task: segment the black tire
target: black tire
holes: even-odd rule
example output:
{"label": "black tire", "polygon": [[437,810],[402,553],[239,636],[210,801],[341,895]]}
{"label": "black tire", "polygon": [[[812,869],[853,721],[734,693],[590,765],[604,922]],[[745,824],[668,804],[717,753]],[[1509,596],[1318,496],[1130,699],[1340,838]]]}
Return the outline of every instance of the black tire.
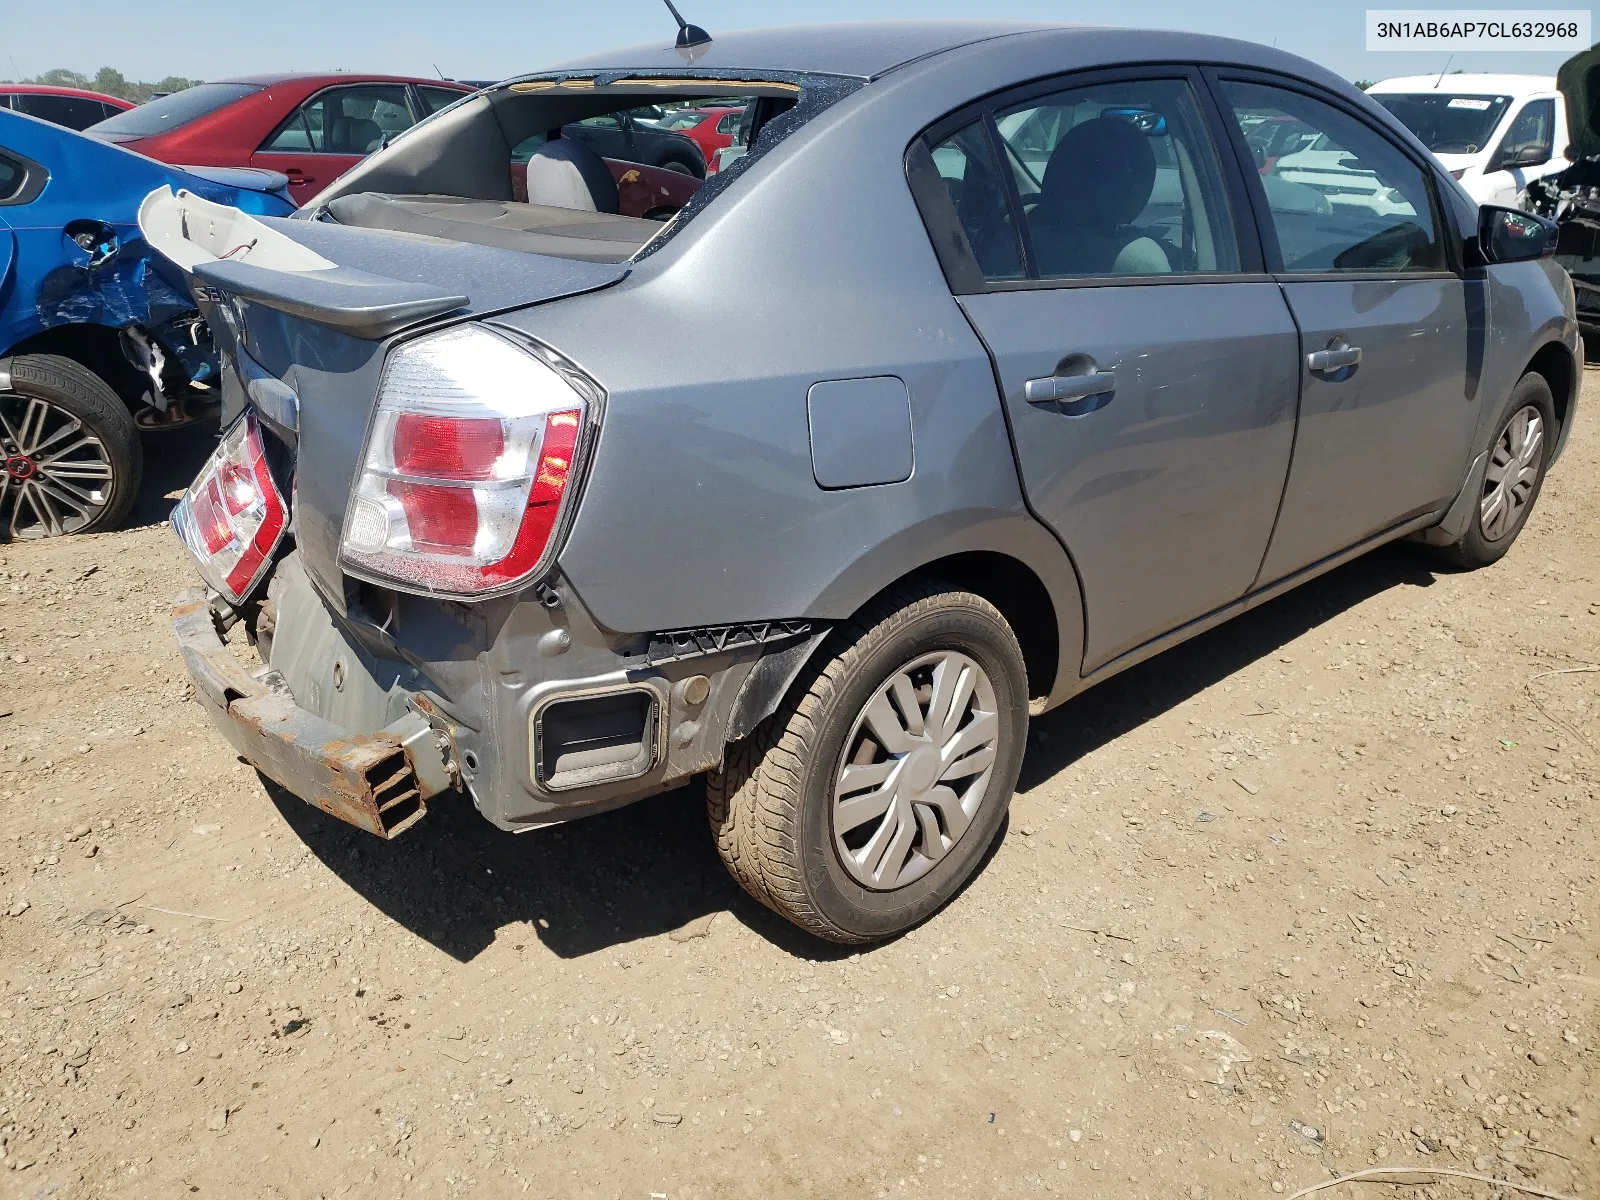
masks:
{"label": "black tire", "polygon": [[[719,853],[736,880],[755,898],[811,934],[838,943],[864,943],[893,936],[916,925],[947,902],[976,870],[1001,827],[1020,770],[1027,730],[1027,680],[1022,654],[1013,631],[996,608],[977,595],[934,585],[907,586],[887,595],[830,636],[817,664],[796,684],[777,712],[746,739],[728,748],[724,767],[707,779],[708,815]],[[992,689],[999,731],[991,767],[970,822],[925,874],[889,891],[863,886],[846,870],[833,836],[833,786],[836,772],[843,767],[847,739],[858,734],[857,717],[882,685],[920,656],[954,652],[978,664]]]}
{"label": "black tire", "polygon": [[1504,528],[1493,530],[1494,536],[1488,536],[1484,527],[1481,502],[1492,485],[1486,476],[1472,507],[1470,522],[1464,535],[1455,543],[1431,549],[1435,556],[1459,569],[1474,569],[1492,564],[1504,556],[1521,532],[1541,492],[1550,456],[1558,435],[1553,396],[1544,376],[1530,372],[1521,378],[1496,414],[1487,443],[1477,448],[1479,453],[1487,451],[1493,464],[1496,456],[1505,454],[1502,443],[1513,420],[1527,408],[1536,410],[1542,423],[1542,433],[1535,476],[1515,517]]}
{"label": "black tire", "polygon": [[703,170],[699,170],[692,162],[678,158],[669,158],[660,163],[662,169],[699,178],[704,178]]}
{"label": "black tire", "polygon": [[[20,472],[26,469],[9,432],[2,433],[7,456],[8,485],[0,505],[0,529],[15,537],[49,536],[61,533],[93,533],[115,528],[125,520],[138,495],[143,469],[142,447],[132,414],[114,390],[103,380],[78,362],[57,355],[25,355],[10,359],[10,391],[0,393],[0,409],[16,434],[18,415],[34,400],[42,401],[55,411],[46,416],[66,429],[75,420],[99,443],[112,477],[94,489],[81,465],[71,486],[101,497],[84,512],[72,512],[69,520],[57,520],[53,528],[28,499]],[[45,485],[45,474],[36,468],[31,478]],[[65,514],[67,505],[58,501],[56,508]]]}

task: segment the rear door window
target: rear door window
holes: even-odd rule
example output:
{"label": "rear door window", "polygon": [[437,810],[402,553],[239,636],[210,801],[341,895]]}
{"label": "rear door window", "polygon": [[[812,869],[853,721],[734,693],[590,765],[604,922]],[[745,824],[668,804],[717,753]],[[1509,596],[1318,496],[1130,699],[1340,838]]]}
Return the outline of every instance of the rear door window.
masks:
{"label": "rear door window", "polygon": [[408,129],[414,122],[406,100],[405,85],[365,85],[330,89],[317,95],[296,110],[261,147],[262,151],[331,153],[346,155],[364,155],[378,149],[384,140]]}
{"label": "rear door window", "polygon": [[16,107],[21,111],[37,118],[75,130],[82,130],[104,119],[105,109],[99,101],[88,98],[53,94],[24,94],[15,95]]}
{"label": "rear door window", "polygon": [[1224,79],[1222,93],[1248,144],[1250,128],[1262,122],[1289,119],[1319,135],[1305,148],[1278,158],[1258,175],[1281,256],[1281,269],[1290,274],[1357,271],[1392,273],[1438,272],[1447,269],[1446,256],[1425,170],[1385,136],[1343,109],[1298,91],[1255,82]]}
{"label": "rear door window", "polygon": [[[952,213],[970,253],[987,282],[1237,273],[1240,269],[1239,249],[1219,159],[1190,81],[1179,78],[1111,81],[1047,93],[1002,107],[928,146],[932,171],[943,184],[932,207]],[[929,208],[928,169],[911,162],[913,185],[943,260],[955,235],[938,231],[948,221]],[[947,276],[956,281],[965,271],[946,260]]]}
{"label": "rear door window", "polygon": [[1116,82],[1062,91],[996,113],[995,122],[1024,216],[1024,231],[1031,248],[1033,273],[1042,278],[1101,276],[1233,273],[1239,270],[1239,259],[1223,188],[1221,170],[1193,90],[1185,79]]}

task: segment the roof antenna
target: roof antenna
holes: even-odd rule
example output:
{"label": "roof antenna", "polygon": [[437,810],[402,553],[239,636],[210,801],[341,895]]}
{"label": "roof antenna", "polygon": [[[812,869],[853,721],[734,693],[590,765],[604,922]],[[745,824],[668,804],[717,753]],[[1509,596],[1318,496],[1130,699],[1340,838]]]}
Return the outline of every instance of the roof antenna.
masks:
{"label": "roof antenna", "polygon": [[1450,64],[1453,60],[1453,53],[1447,59],[1434,86],[1434,90],[1438,90],[1441,85],[1446,72],[1448,71]]}
{"label": "roof antenna", "polygon": [[712,40],[711,35],[701,27],[686,22],[671,0],[663,0],[679,27],[676,43],[676,48],[680,50],[688,50],[709,44]]}

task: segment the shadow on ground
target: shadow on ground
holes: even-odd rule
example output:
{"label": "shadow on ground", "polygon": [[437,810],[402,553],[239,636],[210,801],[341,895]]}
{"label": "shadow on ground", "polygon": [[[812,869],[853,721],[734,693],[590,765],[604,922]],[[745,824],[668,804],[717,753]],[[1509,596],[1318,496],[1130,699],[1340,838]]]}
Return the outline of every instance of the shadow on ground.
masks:
{"label": "shadow on ground", "polygon": [[[601,816],[518,836],[502,833],[487,823],[463,796],[442,796],[419,826],[391,843],[354,830],[269,783],[268,792],[293,830],[325,864],[380,911],[462,962],[477,956],[508,926],[525,921],[543,944],[563,958],[581,956],[673,930],[709,913],[728,909],[752,929],[796,957],[836,958],[854,951],[813,940],[747,897],[724,871],[706,827],[701,787],[692,785]],[[1435,576],[1416,552],[1400,545],[1375,552],[1099,686],[1035,722],[1019,788],[1033,789],[1080,757],[1274,651],[1331,617],[1396,586],[1428,586]]]}
{"label": "shadow on ground", "polygon": [[168,496],[189,486],[217,444],[218,421],[214,412],[188,426],[168,432],[143,432],[144,474],[138,497],[126,523],[131,526],[148,525],[166,521],[177,502]]}

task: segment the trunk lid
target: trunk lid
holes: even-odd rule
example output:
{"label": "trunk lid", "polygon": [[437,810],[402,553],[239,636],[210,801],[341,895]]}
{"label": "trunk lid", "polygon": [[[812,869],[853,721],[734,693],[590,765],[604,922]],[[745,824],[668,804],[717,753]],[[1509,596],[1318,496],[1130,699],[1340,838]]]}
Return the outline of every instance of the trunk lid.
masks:
{"label": "trunk lid", "polygon": [[342,527],[390,340],[417,327],[533,305],[610,286],[628,275],[629,266],[568,260],[513,250],[416,235],[346,227],[298,218],[260,218],[163,187],[145,198],[139,223],[149,244],[181,268],[213,333],[221,362],[224,426],[250,405],[293,454],[293,529],[305,566],[331,602],[340,603],[344,588],[338,557]]}

